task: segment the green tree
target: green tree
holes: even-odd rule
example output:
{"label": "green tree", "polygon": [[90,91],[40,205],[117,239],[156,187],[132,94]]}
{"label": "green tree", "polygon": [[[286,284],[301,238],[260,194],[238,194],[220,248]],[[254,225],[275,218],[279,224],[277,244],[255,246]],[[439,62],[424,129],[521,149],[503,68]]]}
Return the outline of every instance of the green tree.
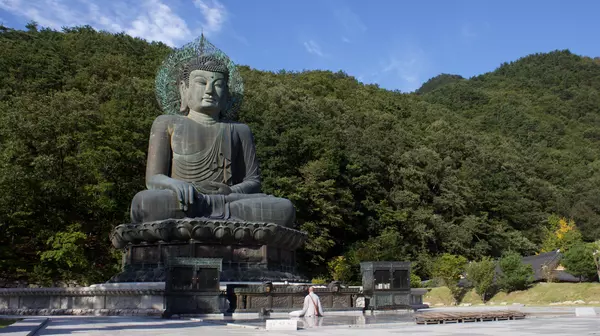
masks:
{"label": "green tree", "polygon": [[590,280],[596,277],[597,273],[596,264],[594,260],[594,253],[595,251],[594,244],[588,244],[580,242],[574,245],[568,250],[564,254],[561,260],[561,264],[565,267],[568,272],[577,277],[579,277],[580,281],[585,280]]}
{"label": "green tree", "polygon": [[442,86],[452,83],[458,82],[465,79],[461,75],[444,74],[440,74],[430,79],[423,83],[421,87],[414,92],[420,94],[424,94],[432,91]]}
{"label": "green tree", "polygon": [[410,287],[413,288],[421,288],[422,286],[421,282],[421,278],[417,275],[415,273],[411,272],[410,277]]}
{"label": "green tree", "polygon": [[522,256],[514,252],[506,252],[499,261],[500,272],[498,284],[501,289],[509,293],[514,291],[527,289],[532,284],[533,278],[533,270],[531,265],[522,263]]}
{"label": "green tree", "polygon": [[391,228],[386,228],[378,237],[372,237],[365,241],[359,243],[355,250],[353,251],[356,259],[360,261],[379,261],[400,260],[404,260],[408,254],[405,250],[406,242],[403,241],[401,236],[397,229]]}
{"label": "green tree", "polygon": [[328,267],[333,280],[342,282],[347,283],[353,279],[354,275],[352,265],[344,256],[337,256],[328,262]]}
{"label": "green tree", "polygon": [[466,272],[466,278],[470,281],[476,292],[481,298],[483,302],[486,302],[493,294],[495,290],[495,286],[494,282],[496,275],[496,263],[489,257],[483,257],[481,261],[469,263]]}
{"label": "green tree", "polygon": [[576,226],[574,221],[571,218],[568,222],[566,218],[561,218],[555,215],[553,215],[548,218],[548,224],[545,228],[545,237],[542,243],[541,252],[547,252],[559,250],[563,252],[568,250],[571,247],[582,242],[582,235]]}
{"label": "green tree", "polygon": [[[42,269],[37,270],[48,275],[50,277],[42,281],[47,283],[56,278],[67,279],[86,282],[85,273],[90,264],[85,255],[85,245],[87,237],[81,230],[81,226],[77,223],[68,227],[66,232],[58,232],[52,237],[48,239],[47,245],[51,248],[41,253],[40,258]],[[55,272],[59,274],[51,274]]]}
{"label": "green tree", "polygon": [[462,256],[448,254],[444,254],[435,259],[432,276],[441,280],[450,290],[457,304],[459,303],[464,293],[464,289],[458,286],[467,265],[467,259]]}
{"label": "green tree", "polygon": [[[237,120],[249,124],[254,134],[265,192],[292,199],[296,208],[298,227],[309,234],[308,244],[298,252],[299,265],[304,274],[328,275],[328,262],[339,255],[348,258],[356,275],[357,260],[412,260],[419,277],[429,276],[432,257],[447,253],[473,260],[485,256],[498,257],[508,250],[525,255],[545,249],[549,229],[543,224],[553,213],[568,214],[586,240],[600,239],[600,159],[600,62],[564,50],[530,55],[502,65],[496,70],[468,79],[450,75],[436,76],[413,95],[362,84],[348,73],[324,71],[260,71],[241,65],[246,95]],[[83,282],[104,282],[118,270],[118,251],[112,250],[106,237],[115,225],[129,221],[128,210],[133,195],[144,188],[144,175],[150,124],[161,113],[155,100],[154,81],[155,71],[172,49],[161,43],[152,43],[123,34],[102,33],[88,26],[66,28],[56,31],[30,23],[23,31],[0,26],[0,71],[0,233],[0,279],[34,281],[37,277],[61,282],[76,272]],[[41,260],[43,253],[63,250],[47,244],[50,238],[61,240],[75,231],[86,236],[73,244],[81,248],[68,263],[69,253]],[[81,227],[70,231],[75,222]]]}
{"label": "green tree", "polygon": [[594,250],[593,254],[593,258],[596,268],[597,272],[597,276],[600,282],[600,241],[595,241],[592,245],[593,250]]}

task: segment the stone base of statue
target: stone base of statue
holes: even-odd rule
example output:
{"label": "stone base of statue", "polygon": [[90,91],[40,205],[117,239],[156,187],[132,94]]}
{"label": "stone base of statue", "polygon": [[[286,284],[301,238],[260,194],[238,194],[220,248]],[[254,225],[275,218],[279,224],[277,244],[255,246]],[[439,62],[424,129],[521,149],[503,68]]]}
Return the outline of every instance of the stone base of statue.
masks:
{"label": "stone base of statue", "polygon": [[203,218],[186,218],[184,219],[172,219],[139,224],[123,224],[114,228],[110,237],[114,247],[125,250],[123,271],[112,278],[108,282],[153,282],[166,280],[166,266],[170,259],[179,257],[196,258],[222,258],[222,267],[220,282],[258,282],[270,281],[307,282],[308,280],[297,274],[295,251],[306,241],[307,235],[303,232],[269,223],[258,223],[229,220],[218,220]]}

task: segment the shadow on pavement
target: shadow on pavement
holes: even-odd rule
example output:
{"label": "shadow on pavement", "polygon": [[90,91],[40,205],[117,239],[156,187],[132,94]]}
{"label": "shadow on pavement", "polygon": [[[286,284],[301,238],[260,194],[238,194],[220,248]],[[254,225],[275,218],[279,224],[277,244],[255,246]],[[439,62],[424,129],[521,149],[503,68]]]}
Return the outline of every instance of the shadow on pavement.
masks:
{"label": "shadow on pavement", "polygon": [[79,334],[88,331],[102,332],[105,331],[123,331],[126,336],[127,331],[140,330],[168,330],[207,326],[215,327],[215,325],[198,321],[180,320],[165,320],[156,318],[114,317],[97,317],[75,318],[70,318],[52,317],[50,321],[45,328],[39,331],[36,335],[49,335],[70,334],[75,333]]}

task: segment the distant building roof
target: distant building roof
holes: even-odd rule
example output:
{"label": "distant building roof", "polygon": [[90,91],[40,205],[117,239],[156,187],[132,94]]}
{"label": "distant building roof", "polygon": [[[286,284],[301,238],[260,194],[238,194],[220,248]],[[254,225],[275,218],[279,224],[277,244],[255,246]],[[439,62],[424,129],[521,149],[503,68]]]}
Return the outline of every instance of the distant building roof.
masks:
{"label": "distant building roof", "polygon": [[[547,281],[547,273],[544,269],[544,265],[552,270],[552,281],[559,282],[580,282],[579,278],[569,273],[560,265],[560,261],[563,255],[559,250],[543,253],[535,255],[524,257],[522,259],[523,264],[529,264],[532,266],[534,273],[534,282]],[[459,280],[458,287],[468,287],[472,285],[467,278],[463,277]],[[498,264],[496,266],[496,276],[500,275],[502,272]]]}
{"label": "distant building roof", "polygon": [[559,266],[562,255],[559,250],[543,253],[525,257],[522,260],[524,264],[529,264],[532,266],[534,273],[534,282],[547,280],[547,274],[544,270],[544,265],[552,270],[552,277],[554,281],[567,282],[580,282],[579,278],[572,275],[564,270],[556,270]]}

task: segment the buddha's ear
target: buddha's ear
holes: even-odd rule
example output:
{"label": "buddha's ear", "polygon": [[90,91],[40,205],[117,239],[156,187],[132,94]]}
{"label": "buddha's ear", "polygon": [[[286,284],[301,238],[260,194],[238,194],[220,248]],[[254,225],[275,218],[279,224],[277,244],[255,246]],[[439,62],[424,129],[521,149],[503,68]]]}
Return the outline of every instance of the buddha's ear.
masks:
{"label": "buddha's ear", "polygon": [[180,82],[179,80],[179,88],[181,103],[180,108],[180,112],[187,112],[188,108],[188,104],[187,99],[188,101],[187,92],[187,87],[185,83],[185,80],[181,80]]}
{"label": "buddha's ear", "polygon": [[229,106],[228,107],[229,97],[229,87],[227,86],[226,85],[227,89],[226,88],[225,93],[221,98],[220,107],[221,105],[221,110],[219,116],[221,118],[223,117],[226,111],[226,110]]}

